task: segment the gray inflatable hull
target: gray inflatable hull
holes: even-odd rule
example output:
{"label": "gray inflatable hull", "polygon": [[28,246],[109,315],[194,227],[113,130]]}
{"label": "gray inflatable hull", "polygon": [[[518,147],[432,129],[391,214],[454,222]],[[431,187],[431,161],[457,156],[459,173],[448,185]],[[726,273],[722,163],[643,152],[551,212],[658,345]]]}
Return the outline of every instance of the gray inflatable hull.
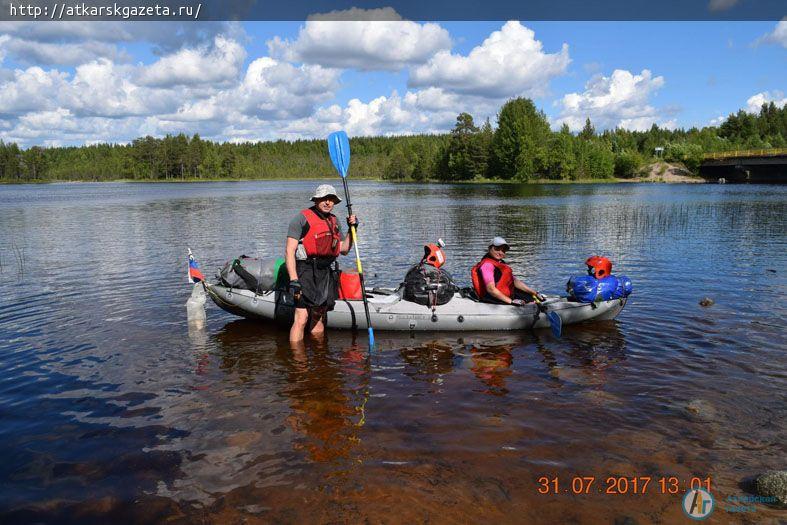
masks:
{"label": "gray inflatable hull", "polygon": [[[391,290],[367,291],[372,326],[377,330],[408,331],[453,331],[516,330],[535,328],[549,328],[550,324],[545,314],[539,311],[538,306],[532,303],[522,307],[481,303],[457,294],[446,304],[436,307],[434,314],[429,307],[403,300],[400,291]],[[207,293],[218,306],[231,313],[248,318],[273,320],[289,326],[292,321],[293,309],[284,293],[272,291],[256,294],[252,291],[228,288],[218,285],[205,283]],[[592,321],[614,319],[626,305],[626,299],[618,299],[597,303],[593,305],[573,302],[561,297],[550,297],[545,303],[548,309],[560,314],[563,325]],[[338,300],[334,310],[327,313],[327,327],[341,329],[367,329],[363,301],[352,301]]]}

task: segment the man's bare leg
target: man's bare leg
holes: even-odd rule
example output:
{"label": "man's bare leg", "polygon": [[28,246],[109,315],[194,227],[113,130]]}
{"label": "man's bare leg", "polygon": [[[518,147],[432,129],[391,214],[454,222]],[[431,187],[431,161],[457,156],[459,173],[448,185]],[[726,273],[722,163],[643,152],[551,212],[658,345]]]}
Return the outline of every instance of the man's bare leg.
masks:
{"label": "man's bare leg", "polygon": [[304,334],[307,323],[309,319],[309,311],[305,308],[296,308],[295,311],[293,323],[290,332],[289,339],[292,343],[304,340]]}
{"label": "man's bare leg", "polygon": [[298,365],[303,365],[307,363],[306,345],[303,339],[299,341],[290,341],[290,347],[294,363]]}
{"label": "man's bare leg", "polygon": [[311,313],[311,322],[312,326],[311,333],[314,336],[320,337],[324,335],[325,327],[325,322],[326,312],[325,308],[314,308]]}

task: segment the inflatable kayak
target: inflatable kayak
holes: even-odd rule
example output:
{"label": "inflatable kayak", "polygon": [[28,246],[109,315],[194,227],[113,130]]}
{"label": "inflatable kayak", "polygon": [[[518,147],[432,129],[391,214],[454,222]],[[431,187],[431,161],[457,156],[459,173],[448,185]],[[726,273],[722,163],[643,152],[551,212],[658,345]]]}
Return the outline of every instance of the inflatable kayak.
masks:
{"label": "inflatable kayak", "polygon": [[[376,330],[411,331],[455,331],[518,330],[536,328],[550,328],[550,323],[544,309],[533,303],[524,306],[496,305],[479,302],[458,292],[445,304],[433,308],[403,299],[403,288],[395,289],[374,288],[366,290],[372,325]],[[287,293],[273,290],[257,293],[253,291],[204,282],[206,292],[217,305],[226,311],[246,318],[276,321],[288,326],[292,323],[294,309],[292,299]],[[593,321],[614,319],[626,305],[627,297],[587,304],[576,302],[564,297],[548,297],[543,306],[559,315],[564,325]],[[341,329],[367,329],[363,300],[340,300],[336,302],[334,310],[327,313],[327,327]]]}

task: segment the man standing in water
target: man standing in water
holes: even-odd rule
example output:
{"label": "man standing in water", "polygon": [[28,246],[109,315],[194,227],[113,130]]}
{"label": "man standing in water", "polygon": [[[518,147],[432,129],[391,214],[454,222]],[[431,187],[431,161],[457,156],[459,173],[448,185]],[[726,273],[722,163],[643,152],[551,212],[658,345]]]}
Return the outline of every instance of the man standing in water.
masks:
{"label": "man standing in water", "polygon": [[[295,314],[289,337],[291,342],[303,341],[306,326],[311,321],[311,333],[316,335],[323,334],[326,311],[332,310],[338,295],[336,276],[332,267],[339,254],[347,255],[352,245],[352,239],[349,233],[343,238],[336,216],[331,213],[335,205],[341,201],[333,186],[325,184],[319,186],[311,199],[315,204],[311,207],[303,210],[289,223],[285,252],[285,262],[290,280],[289,290],[295,299]],[[348,225],[358,226],[357,218],[353,214],[347,218]]]}

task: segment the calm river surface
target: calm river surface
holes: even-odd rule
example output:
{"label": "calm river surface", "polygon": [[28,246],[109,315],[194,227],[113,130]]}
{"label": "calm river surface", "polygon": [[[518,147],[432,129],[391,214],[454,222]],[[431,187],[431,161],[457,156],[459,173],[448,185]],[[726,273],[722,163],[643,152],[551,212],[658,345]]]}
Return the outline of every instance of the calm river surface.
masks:
{"label": "calm river surface", "polygon": [[[616,273],[630,276],[635,291],[617,321],[566,327],[560,340],[548,333],[378,334],[378,347],[367,362],[364,333],[331,332],[325,342],[309,342],[306,360],[293,358],[285,331],[235,318],[209,303],[205,329],[189,328],[184,305],[192,288],[186,283],[187,246],[210,277],[224,261],[237,255],[281,255],[289,219],[305,205],[318,181],[181,184],[80,184],[0,187],[0,523],[283,523],[318,522],[685,523],[680,501],[692,477],[710,478],[717,505],[711,522],[781,523],[786,512],[758,504],[754,514],[727,513],[724,498],[747,494],[747,479],[766,470],[787,468],[787,360],[785,338],[787,279],[787,185],[400,185],[352,181],[353,201],[361,222],[361,249],[370,285],[395,285],[422,253],[422,245],[442,237],[447,243],[448,269],[466,286],[470,269],[494,235],[503,235],[514,247],[508,258],[524,281],[547,293],[560,293],[569,276],[584,273],[583,259],[597,253],[611,257]],[[608,477],[651,477],[646,494],[606,494]],[[570,494],[573,476],[596,477],[589,494]],[[558,478],[560,494],[539,494],[538,477]],[[678,479],[678,494],[662,494],[659,477]],[[716,302],[709,308],[697,305],[705,295]]]}

